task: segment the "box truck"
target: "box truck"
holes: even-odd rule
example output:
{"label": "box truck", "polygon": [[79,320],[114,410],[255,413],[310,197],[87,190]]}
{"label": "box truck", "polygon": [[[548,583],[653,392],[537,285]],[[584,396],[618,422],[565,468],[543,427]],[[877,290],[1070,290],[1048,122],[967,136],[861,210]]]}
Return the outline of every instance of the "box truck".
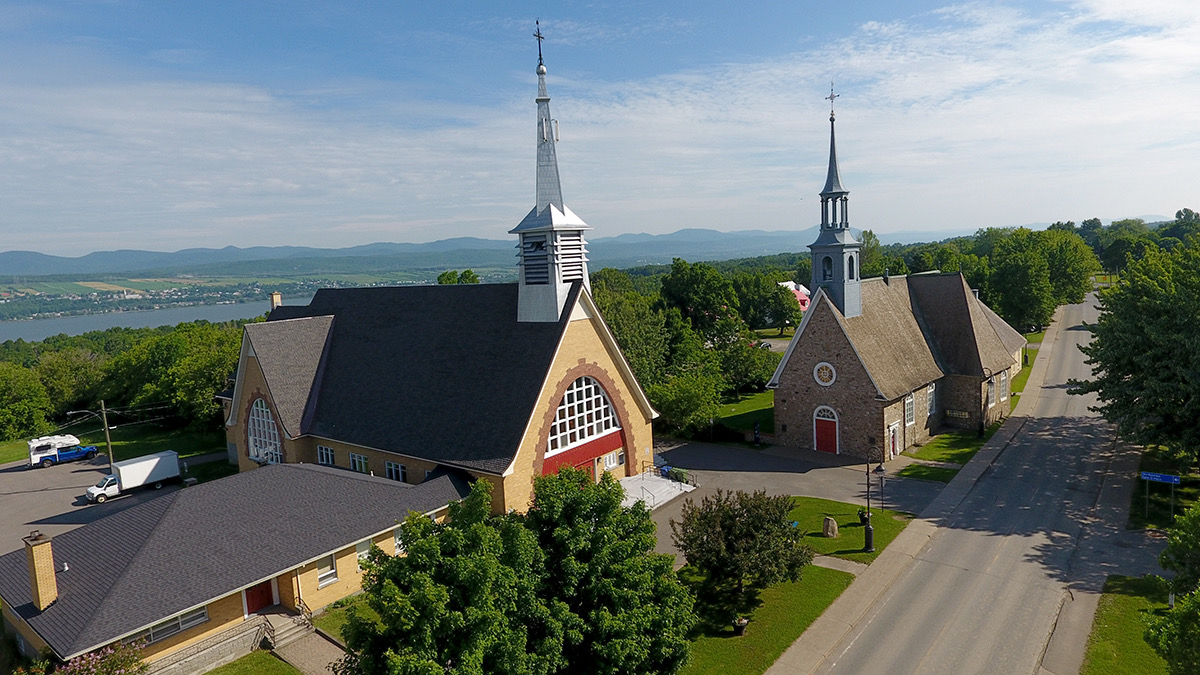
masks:
{"label": "box truck", "polygon": [[180,467],[177,453],[173,451],[164,451],[157,453],[112,463],[113,473],[104,477],[99,483],[87,489],[87,497],[89,501],[100,503],[138,487],[150,485],[159,490],[166,481],[180,479]]}
{"label": "box truck", "polygon": [[93,459],[97,454],[97,448],[93,446],[82,446],[78,438],[72,435],[55,435],[35,438],[28,441],[29,461],[31,466],[39,466],[45,468],[57,463],[82,459]]}

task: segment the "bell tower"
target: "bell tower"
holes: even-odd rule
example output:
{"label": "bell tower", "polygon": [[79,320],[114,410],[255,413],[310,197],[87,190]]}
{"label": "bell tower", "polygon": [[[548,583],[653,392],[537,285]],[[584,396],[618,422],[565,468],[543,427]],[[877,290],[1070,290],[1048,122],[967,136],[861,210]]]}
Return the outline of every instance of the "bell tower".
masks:
{"label": "bell tower", "polygon": [[814,295],[818,287],[822,288],[846,318],[862,315],[860,263],[860,244],[851,233],[848,220],[848,191],[842,185],[836,154],[834,101],[838,96],[831,85],[830,102],[831,110],[829,119],[831,127],[829,161],[827,181],[820,195],[822,216],[818,239],[809,245],[812,259],[812,279],[811,288]]}
{"label": "bell tower", "polygon": [[590,290],[586,244],[583,233],[591,228],[563,204],[555,146],[558,129],[557,121],[551,118],[545,77],[547,70],[543,62],[541,45],[543,38],[538,23],[537,37],[539,56],[537,70],[538,80],[536,144],[537,150],[536,205],[510,234],[518,234],[519,280],[518,322],[554,322],[560,319],[572,282],[580,281]]}

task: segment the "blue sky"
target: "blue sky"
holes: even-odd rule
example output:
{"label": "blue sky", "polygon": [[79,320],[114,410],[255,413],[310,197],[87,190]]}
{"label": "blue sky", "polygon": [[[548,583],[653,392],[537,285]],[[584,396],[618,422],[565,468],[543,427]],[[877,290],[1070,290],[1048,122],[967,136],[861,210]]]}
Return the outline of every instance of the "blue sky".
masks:
{"label": "blue sky", "polygon": [[541,18],[553,115],[560,120],[559,158],[565,200],[600,236],[704,227],[723,230],[808,228],[818,221],[817,195],[825,179],[829,80],[837,81],[839,152],[853,226],[882,233],[959,231],[1066,219],[1135,217],[1200,207],[1194,186],[1200,137],[1200,2],[1163,0],[1136,7],[1124,0],[1002,3],[884,2],[596,2],[203,2],[0,2],[0,247],[75,256],[94,250],[276,245],[347,246],[378,241],[427,241],[457,236],[504,238],[534,203],[535,18]]}

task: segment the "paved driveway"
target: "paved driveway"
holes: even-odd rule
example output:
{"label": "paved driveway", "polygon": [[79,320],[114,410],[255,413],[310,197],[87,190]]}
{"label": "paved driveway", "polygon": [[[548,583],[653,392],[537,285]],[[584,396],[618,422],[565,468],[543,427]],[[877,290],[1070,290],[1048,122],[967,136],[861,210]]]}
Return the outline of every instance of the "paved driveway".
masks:
{"label": "paved driveway", "polygon": [[[754,491],[765,490],[770,494],[802,495],[858,504],[866,504],[865,464],[847,464],[846,459],[820,453],[776,446],[761,451],[693,441],[659,452],[669,465],[686,468],[700,487],[686,497],[677,499],[655,510],[652,515],[658,529],[658,553],[678,554],[671,543],[669,520],[680,520],[684,499],[691,498],[697,502],[718,489]],[[883,504],[888,508],[919,514],[941,491],[945,484],[898,478],[889,475],[884,481]],[[871,494],[873,507],[879,503],[879,480],[873,476]],[[888,472],[900,470],[902,463],[890,462]]]}
{"label": "paved driveway", "polygon": [[104,516],[180,488],[171,484],[160,490],[139,490],[99,505],[89,504],[85,496],[86,489],[108,473],[108,461],[103,455],[91,460],[60,464],[47,468],[30,469],[22,462],[0,465],[0,555],[22,548],[22,538],[36,528],[53,537]]}

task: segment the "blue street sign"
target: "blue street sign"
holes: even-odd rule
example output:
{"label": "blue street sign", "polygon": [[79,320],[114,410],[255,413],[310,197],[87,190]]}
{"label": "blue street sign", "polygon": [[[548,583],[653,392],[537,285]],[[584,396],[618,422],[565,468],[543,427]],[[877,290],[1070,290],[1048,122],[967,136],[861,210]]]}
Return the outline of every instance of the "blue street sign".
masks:
{"label": "blue street sign", "polygon": [[1148,481],[1175,484],[1180,484],[1180,476],[1176,476],[1149,472],[1141,472],[1141,478]]}

